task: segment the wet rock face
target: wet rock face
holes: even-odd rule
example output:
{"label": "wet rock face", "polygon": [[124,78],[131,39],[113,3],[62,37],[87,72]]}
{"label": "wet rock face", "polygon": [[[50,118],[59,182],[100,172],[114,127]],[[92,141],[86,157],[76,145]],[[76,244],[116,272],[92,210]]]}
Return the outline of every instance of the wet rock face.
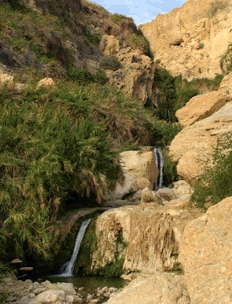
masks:
{"label": "wet rock face", "polygon": [[228,197],[216,205],[208,209],[207,213],[187,225],[180,246],[180,252],[179,259],[184,269],[185,275],[185,279],[191,300],[191,304],[196,304],[200,303],[204,304],[209,303],[216,303],[220,304],[231,303],[232,297],[231,283],[232,269],[232,254],[231,250],[232,238],[232,221],[231,217],[232,207],[232,197]]}
{"label": "wet rock face", "polygon": [[120,163],[123,171],[124,177],[124,181],[118,182],[114,190],[106,193],[104,197],[104,201],[118,200],[123,198],[147,187],[152,190],[158,175],[158,169],[156,165],[154,154],[152,151],[126,151],[121,153],[120,154]]}
{"label": "wet rock face", "polygon": [[[200,214],[197,210],[190,211],[185,205],[186,201],[178,200],[178,199],[168,203],[167,206],[160,206],[156,203],[142,204],[138,206],[127,206],[108,211],[99,216],[96,222],[96,233],[98,242],[97,249],[93,254],[92,263],[92,270],[103,267],[109,263],[115,262],[117,255],[124,260],[123,268],[127,273],[139,271],[143,273],[153,273],[157,271],[164,271],[172,268],[177,260],[179,249],[179,243],[181,239],[185,225]],[[118,237],[119,233],[124,242],[125,246],[119,250]]]}

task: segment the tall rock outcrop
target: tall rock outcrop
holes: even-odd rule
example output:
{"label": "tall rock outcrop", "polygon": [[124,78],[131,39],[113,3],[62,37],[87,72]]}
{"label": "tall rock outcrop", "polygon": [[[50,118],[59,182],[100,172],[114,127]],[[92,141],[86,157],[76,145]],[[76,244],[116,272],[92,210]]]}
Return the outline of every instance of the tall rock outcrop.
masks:
{"label": "tall rock outcrop", "polygon": [[160,61],[162,66],[169,70],[174,75],[181,75],[186,79],[199,78],[203,77],[214,78],[216,74],[221,74],[220,62],[228,47],[232,40],[232,0],[227,0],[223,1],[217,0],[187,0],[181,8],[174,10],[167,14],[158,15],[156,19],[149,23],[141,25],[141,29],[148,40],[155,55],[155,60]]}
{"label": "tall rock outcrop", "polygon": [[214,303],[221,304],[227,304],[232,303],[232,291],[231,287],[232,269],[232,250],[231,246],[232,242],[232,220],[231,216],[232,208],[232,197],[228,197],[216,205],[208,209],[207,213],[187,225],[185,229],[183,238],[181,242],[179,260],[184,268],[186,285],[191,299],[191,304],[210,304]]}
{"label": "tall rock outcrop", "polygon": [[200,215],[199,210],[191,210],[186,206],[186,198],[174,200],[164,206],[160,206],[155,203],[148,203],[137,206],[127,206],[107,211],[102,214],[97,218],[96,225],[97,246],[92,255],[92,263],[91,265],[92,271],[96,271],[100,268],[116,263],[121,259],[124,260],[123,267],[126,273],[137,272],[153,274],[157,271],[165,271],[171,269],[177,261],[179,246],[185,225]]}
{"label": "tall rock outcrop", "polygon": [[169,148],[169,154],[171,158],[177,165],[177,171],[179,175],[189,183],[192,185],[203,172],[206,164],[206,160],[211,160],[213,149],[217,145],[217,141],[224,135],[232,132],[232,102],[231,89],[232,73],[229,73],[222,81],[219,91],[201,95],[193,98],[181,109],[177,112],[181,125],[186,126],[174,139]]}

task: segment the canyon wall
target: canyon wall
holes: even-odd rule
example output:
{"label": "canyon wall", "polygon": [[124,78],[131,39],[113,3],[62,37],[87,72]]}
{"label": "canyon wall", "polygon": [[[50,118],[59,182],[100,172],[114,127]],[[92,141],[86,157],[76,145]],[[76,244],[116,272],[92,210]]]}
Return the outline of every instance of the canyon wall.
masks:
{"label": "canyon wall", "polygon": [[210,78],[214,78],[217,74],[221,74],[222,57],[228,49],[228,45],[232,42],[232,0],[222,1],[218,1],[208,0],[204,1],[198,0],[187,0],[181,8],[177,8],[167,14],[158,15],[157,18],[149,23],[141,25],[141,29],[148,40],[155,57],[154,60],[163,67],[170,71],[173,76],[182,75],[184,79],[200,78],[205,77]]}

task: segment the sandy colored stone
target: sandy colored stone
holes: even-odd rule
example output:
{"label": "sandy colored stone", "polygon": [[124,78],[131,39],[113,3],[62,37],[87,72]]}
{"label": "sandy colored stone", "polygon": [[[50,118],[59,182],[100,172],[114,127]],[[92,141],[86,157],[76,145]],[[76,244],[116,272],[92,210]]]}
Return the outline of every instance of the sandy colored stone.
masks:
{"label": "sandy colored stone", "polygon": [[38,83],[37,88],[42,87],[40,86],[49,87],[54,87],[55,83],[52,78],[45,78],[41,79]]}
{"label": "sandy colored stone", "polygon": [[4,84],[8,83],[6,84],[11,85],[13,84],[13,76],[12,76],[8,74],[4,73],[5,74],[0,74],[0,84]]}
{"label": "sandy colored stone", "polygon": [[197,121],[198,121],[210,116],[224,106],[230,99],[229,95],[224,94],[219,91],[212,91],[212,92],[200,95],[195,96],[189,100],[189,102],[183,107],[176,112],[176,116],[180,124],[184,127],[191,125]]}
{"label": "sandy colored stone", "polygon": [[154,155],[152,151],[148,151],[127,151],[120,153],[120,162],[123,172],[124,176],[124,180],[118,182],[114,190],[109,192],[104,195],[104,200],[107,201],[121,199],[127,195],[133,193],[137,192],[137,191],[146,187],[152,189],[158,176],[158,170],[156,164]]}
{"label": "sandy colored stone", "polygon": [[[225,54],[229,44],[232,40],[232,34],[231,30],[232,24],[232,19],[231,0],[219,2],[210,0],[188,0],[183,4],[181,8],[177,8],[166,14],[159,14],[154,20],[149,23],[141,25],[142,31],[150,43],[151,48],[155,55],[155,60],[161,61],[161,65],[170,71],[174,75],[181,75],[185,78],[190,80],[194,78],[203,78],[201,77],[214,78],[217,74],[221,74],[220,61],[221,57]],[[217,8],[214,15],[209,16],[212,9],[212,5],[216,6],[218,2],[229,4],[222,10]]]}
{"label": "sandy colored stone", "polygon": [[156,272],[156,274],[147,278],[140,277],[134,280],[120,292],[116,294],[110,299],[105,303],[110,304],[165,304],[190,304],[189,297],[186,289],[184,284],[184,280],[182,275],[178,275],[170,274],[166,273]]}
{"label": "sandy colored stone", "polygon": [[171,158],[177,165],[177,171],[179,175],[191,185],[195,183],[196,179],[204,172],[206,161],[211,159],[213,151],[213,147],[217,146],[217,140],[227,133],[232,131],[232,102],[228,102],[226,105],[212,115],[190,126],[186,127],[179,133],[177,135],[172,142],[169,148],[169,154]]}
{"label": "sandy colored stone", "polygon": [[135,98],[143,104],[145,103],[148,97],[151,97],[152,93],[152,87],[154,75],[154,64],[152,60],[148,56],[144,55],[142,51],[138,50],[134,50],[129,47],[120,44],[118,38],[112,35],[103,35],[102,39],[100,43],[100,48],[103,53],[107,56],[112,55],[116,56],[121,63],[121,68],[115,71],[106,70],[106,74],[109,80],[109,83],[116,86],[124,92],[127,96]]}
{"label": "sandy colored stone", "polygon": [[188,224],[185,229],[183,238],[180,245],[180,249],[179,260],[184,268],[186,285],[191,299],[191,304],[210,304],[214,303],[221,304],[232,304],[232,246],[231,248],[232,240],[232,197],[228,197],[216,205],[208,209],[207,213]]}
{"label": "sandy colored stone", "polygon": [[[143,204],[136,206],[127,206],[107,211],[100,215],[96,222],[96,233],[98,241],[97,250],[93,253],[92,268],[93,270],[115,261],[115,254],[125,258],[123,267],[127,273],[139,271],[143,273],[153,273],[157,271],[163,271],[172,268],[174,264],[177,260],[179,244],[186,224],[200,215],[199,211],[186,208],[186,201],[180,199],[169,202],[169,206],[161,206],[156,203]],[[119,246],[117,241],[119,236],[123,239],[127,246],[123,248]]]}

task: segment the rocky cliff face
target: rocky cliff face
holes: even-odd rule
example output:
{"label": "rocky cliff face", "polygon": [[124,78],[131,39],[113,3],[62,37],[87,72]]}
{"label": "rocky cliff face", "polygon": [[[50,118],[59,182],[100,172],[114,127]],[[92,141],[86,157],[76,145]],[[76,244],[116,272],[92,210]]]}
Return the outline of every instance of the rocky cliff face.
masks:
{"label": "rocky cliff face", "polygon": [[93,254],[91,267],[93,271],[110,264],[115,263],[120,259],[124,259],[123,268],[127,273],[135,272],[152,273],[159,271],[166,271],[171,269],[177,261],[179,250],[179,244],[181,240],[185,226],[189,222],[200,215],[199,211],[195,210],[190,210],[186,205],[186,197],[183,199],[177,199],[172,201],[165,206],[160,206],[156,203],[144,203],[138,206],[127,206],[105,212],[99,216],[96,222],[96,234],[98,242],[96,251]]}
{"label": "rocky cliff face", "polygon": [[174,75],[180,75],[189,80],[193,78],[199,78],[203,77],[212,78],[221,73],[221,60],[232,40],[232,0],[223,1],[215,0],[217,1],[209,0],[204,1],[196,0],[187,0],[185,4],[180,9],[175,9],[168,14],[158,15],[156,19],[151,22],[140,26],[143,32],[149,41],[152,49],[155,55],[155,60],[160,61],[160,64],[168,70]]}

